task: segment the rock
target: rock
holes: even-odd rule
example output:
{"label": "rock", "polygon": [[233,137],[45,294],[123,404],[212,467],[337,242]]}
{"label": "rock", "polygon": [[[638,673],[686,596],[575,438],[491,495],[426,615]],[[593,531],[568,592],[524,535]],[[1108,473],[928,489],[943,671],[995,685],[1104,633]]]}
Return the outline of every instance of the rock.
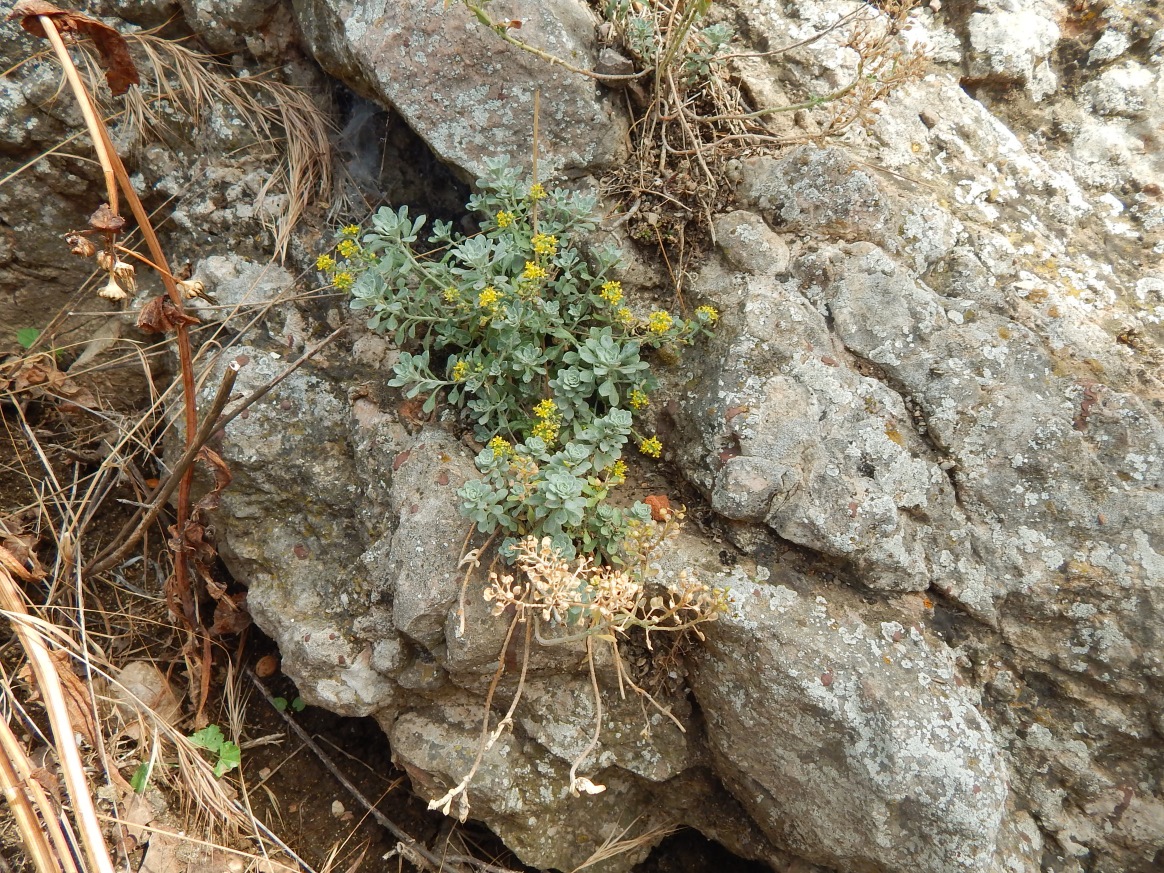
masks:
{"label": "rock", "polygon": [[[226,429],[220,449],[235,478],[221,501],[218,549],[237,580],[249,586],[248,606],[257,624],[280,644],[283,670],[295,681],[304,701],[350,715],[364,715],[393,703],[396,686],[372,665],[376,640],[354,632],[352,613],[367,609],[367,579],[336,569],[352,567],[367,547],[367,534],[350,504],[358,479],[352,451],[348,447],[347,400],[331,377],[309,363],[289,376]],[[268,350],[242,345],[219,360],[202,398],[208,403],[228,359],[243,362],[234,390],[247,394],[283,372],[287,362]],[[390,624],[379,633],[392,635]]]}
{"label": "rock", "polygon": [[211,255],[197,264],[192,278],[204,283],[206,293],[212,295],[216,302],[217,309],[211,308],[203,298],[197,298],[188,305],[204,320],[215,318],[226,321],[228,328],[235,327],[234,318],[240,310],[271,302],[289,293],[296,281],[287,269],[274,264],[260,264],[239,255]]}
{"label": "rock", "polygon": [[958,686],[952,656],[916,624],[884,622],[879,633],[857,618],[853,594],[803,596],[782,585],[760,585],[736,576],[730,583],[736,603],[733,615],[706,626],[707,642],[695,655],[692,688],[707,718],[708,738],[720,772],[736,796],[774,842],[811,861],[839,870],[991,871],[1008,798],[1006,768],[990,728],[975,708],[973,694]]}
{"label": "rock", "polygon": [[[504,732],[483,758],[482,766],[468,793],[473,816],[484,818],[503,841],[527,863],[541,868],[574,869],[584,863],[605,839],[632,825],[640,833],[664,821],[652,802],[650,793],[639,781],[615,771],[583,770],[607,790],[595,795],[571,796],[569,790],[569,764],[516,733]],[[477,694],[444,705],[408,712],[387,728],[395,760],[411,776],[414,789],[430,800],[441,796],[467,773],[477,753],[481,708]],[[646,844],[603,865],[602,870],[626,871],[645,856],[649,848]]]}
{"label": "rock", "polygon": [[280,4],[279,0],[180,0],[188,24],[206,40],[212,51],[219,53],[238,51],[246,47],[246,36],[261,29],[271,16],[273,9]]}
{"label": "rock", "polygon": [[781,236],[773,232],[759,215],[738,210],[715,218],[713,225],[717,241],[725,256],[734,267],[749,271],[758,269],[769,275],[779,275],[787,271],[789,260],[788,246]]}
{"label": "rock", "polygon": [[[988,13],[975,13],[970,16],[968,24],[969,40],[972,51],[969,57],[970,76],[996,79],[1024,86],[1034,100],[1040,100],[1056,88],[1057,79],[1048,62],[1049,57],[1059,40],[1060,32],[1057,24],[1033,9],[1020,8],[1015,11],[998,10]],[[1037,5],[1033,3],[1019,3],[1020,7]]]}
{"label": "rock", "polygon": [[391,603],[392,621],[395,628],[430,651],[442,641],[447,614],[458,598],[463,575],[458,566],[469,523],[456,512],[456,490],[477,474],[467,451],[443,430],[432,428],[423,430],[414,444],[398,454],[392,463],[393,473],[389,504],[397,522],[391,536],[374,543],[363,559],[376,586],[382,589],[385,600]]}
{"label": "rock", "polygon": [[[693,533],[658,559],[664,576],[688,568],[735,590],[736,606],[667,675],[681,689],[664,700],[688,732],[618,690],[609,653],[598,665],[604,740],[582,768],[608,791],[586,799],[565,792],[570,761],[587,747],[595,712],[581,644],[533,649],[524,699],[469,790],[474,811],[528,863],[568,869],[580,864],[615,825],[677,820],[779,870],[1120,873],[1157,868],[1164,839],[1163,744],[1164,537],[1160,251],[1164,251],[1162,176],[1151,123],[1161,115],[1159,10],[1141,1],[1087,9],[1058,0],[984,0],[917,12],[903,40],[933,46],[934,64],[926,78],[896,90],[839,141],[738,158],[726,166],[734,211],[713,218],[717,249],[689,265],[684,298],[721,309],[716,335],[670,374],[658,421],[680,476],[708,499],[707,530],[745,550]],[[458,613],[465,530],[453,492],[473,470],[469,451],[434,424],[409,435],[384,384],[397,350],[367,334],[328,351],[228,428],[221,448],[236,476],[214,521],[225,562],[250,588],[255,619],[275,638],[304,698],[346,714],[374,714],[421,795],[436,798],[465,773],[476,752],[484,692],[499,662],[507,666],[493,710],[498,719],[514,695],[521,645],[501,651],[509,623],[482,599],[483,562]],[[492,155],[529,160],[531,87],[542,84],[543,146],[553,166],[578,176],[619,162],[624,129],[607,91],[504,46],[458,7],[378,11],[296,0],[295,11],[322,63],[402,117],[468,178]],[[858,66],[844,27],[784,52],[866,4],[820,0],[725,0],[722,13],[759,57],[737,59],[756,106],[780,106],[847,85]],[[240,301],[262,268],[246,232],[265,167],[216,164],[177,215],[185,240],[230,236],[233,256],[198,260],[224,297]],[[89,167],[53,157],[32,185],[0,188],[0,216],[16,235],[0,252],[0,281],[19,291],[61,277],[59,247],[24,242],[30,227],[71,225],[69,198],[94,181]],[[5,91],[0,150],[17,162],[76,122],[66,106],[32,112],[55,92],[55,69],[29,64]],[[490,14],[524,21],[518,36],[590,66],[598,50],[583,3],[495,3]],[[269,341],[250,337],[240,391],[264,382],[321,329],[308,308],[285,307],[268,324]],[[154,145],[141,151],[143,179],[167,197],[188,187],[195,161]],[[640,255],[618,265],[628,298],[659,288],[665,274]],[[775,118],[771,133],[804,142],[835,106]],[[227,112],[206,135],[225,151],[250,141]],[[621,226],[593,236],[627,244]],[[290,277],[279,275],[261,291],[274,295]]]}
{"label": "rock", "polygon": [[1084,90],[1084,97],[1100,115],[1139,118],[1151,103],[1157,86],[1158,75],[1135,61],[1127,61],[1117,66],[1108,68],[1097,78],[1088,83]]}
{"label": "rock", "polygon": [[[395,109],[442,160],[459,168],[470,179],[481,176],[487,160],[505,156],[512,164],[529,166],[532,153],[534,89],[540,89],[540,166],[544,178],[563,173],[572,176],[605,169],[623,159],[627,125],[607,92],[592,81],[507,44],[474,19],[460,4],[411,4],[392,8],[348,6],[326,0],[296,0],[294,8],[306,41],[323,68],[363,94]],[[593,69],[596,59],[595,20],[582,0],[510,0],[490,5],[488,14],[498,21],[521,20],[519,38],[585,69]]]}
{"label": "rock", "polygon": [[831,339],[824,317],[788,284],[763,276],[743,276],[710,267],[694,282],[695,291],[721,308],[720,346],[702,359],[702,371],[678,400],[678,422],[691,442],[678,441],[678,461],[692,480],[709,492],[714,506],[730,518],[765,522],[785,539],[854,562],[867,586],[894,590],[925,590],[942,572],[924,542],[935,524],[956,529],[959,515],[950,484],[934,457],[913,434],[903,400],[885,385],[851,370]]}

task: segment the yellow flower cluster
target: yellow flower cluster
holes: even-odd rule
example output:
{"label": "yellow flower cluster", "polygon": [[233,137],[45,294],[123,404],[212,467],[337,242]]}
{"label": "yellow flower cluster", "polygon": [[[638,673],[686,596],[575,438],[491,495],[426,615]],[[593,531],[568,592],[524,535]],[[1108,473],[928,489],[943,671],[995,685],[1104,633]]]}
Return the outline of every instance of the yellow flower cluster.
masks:
{"label": "yellow flower cluster", "polygon": [[529,199],[535,202],[545,198],[547,195],[545,188],[540,183],[536,183],[530,187],[528,195]]}
{"label": "yellow flower cluster", "polygon": [[651,333],[662,334],[671,328],[673,324],[673,320],[670,314],[663,310],[657,310],[650,313],[647,322],[647,328]]}
{"label": "yellow flower cluster", "polygon": [[351,224],[341,228],[341,234],[348,237],[354,237],[358,236],[360,229],[359,225]]}
{"label": "yellow flower cluster", "polygon": [[556,236],[542,233],[538,233],[533,236],[531,241],[534,252],[539,255],[554,255],[557,251],[559,241]]}
{"label": "yellow flower cluster", "polygon": [[526,279],[535,281],[545,279],[548,275],[546,270],[537,264],[531,261],[526,261],[524,270],[521,276]]}
{"label": "yellow flower cluster", "polygon": [[612,485],[618,485],[625,481],[627,472],[627,466],[622,460],[618,460],[612,466],[607,480],[607,484]]}
{"label": "yellow flower cluster", "polygon": [[715,325],[719,319],[719,312],[712,306],[705,305],[699,307],[695,310],[695,314],[700,320],[709,325]]}
{"label": "yellow flower cluster", "polygon": [[496,221],[498,228],[503,229],[510,227],[513,224],[515,217],[513,213],[508,211],[499,211],[496,216]]}
{"label": "yellow flower cluster", "polygon": [[616,320],[621,324],[627,327],[631,327],[636,323],[636,319],[633,313],[626,307],[620,307],[615,313]]}
{"label": "yellow flower cluster", "polygon": [[336,261],[330,255],[324,254],[318,257],[315,263],[316,269],[323,272],[328,272],[336,268]]}
{"label": "yellow flower cluster", "polygon": [[631,391],[629,395],[629,404],[633,410],[641,410],[649,405],[649,399],[647,393],[637,388]]}
{"label": "yellow flower cluster", "polygon": [[338,244],[337,249],[340,255],[346,258],[350,258],[357,254],[360,250],[359,245],[352,239],[344,239]]}
{"label": "yellow flower cluster", "polygon": [[539,419],[536,425],[531,429],[531,435],[542,439],[548,446],[557,440],[560,431],[561,417],[556,403],[548,398],[541,401],[534,409],[534,415]]}
{"label": "yellow flower cluster", "polygon": [[608,281],[603,283],[600,289],[600,295],[602,299],[612,306],[616,306],[622,302],[623,298],[622,284],[618,281]]}
{"label": "yellow flower cluster", "polygon": [[655,458],[659,458],[662,451],[662,443],[655,437],[650,437],[640,442],[639,451],[648,456]]}
{"label": "yellow flower cluster", "polygon": [[495,457],[501,459],[509,457],[513,452],[513,448],[511,444],[500,435],[494,437],[488,442],[487,447],[493,451]]}
{"label": "yellow flower cluster", "polygon": [[442,293],[442,297],[445,302],[450,304],[454,304],[460,301],[460,291],[456,287],[448,286]]}
{"label": "yellow flower cluster", "polygon": [[355,279],[353,274],[347,271],[342,271],[334,275],[332,279],[334,287],[340,290],[348,290],[354,285]]}
{"label": "yellow flower cluster", "polygon": [[480,293],[477,298],[477,306],[482,309],[486,310],[491,314],[495,312],[501,296],[493,286],[486,286]]}
{"label": "yellow flower cluster", "polygon": [[451,376],[454,381],[458,382],[462,381],[468,377],[470,370],[469,364],[464,360],[458,360],[451,370]]}

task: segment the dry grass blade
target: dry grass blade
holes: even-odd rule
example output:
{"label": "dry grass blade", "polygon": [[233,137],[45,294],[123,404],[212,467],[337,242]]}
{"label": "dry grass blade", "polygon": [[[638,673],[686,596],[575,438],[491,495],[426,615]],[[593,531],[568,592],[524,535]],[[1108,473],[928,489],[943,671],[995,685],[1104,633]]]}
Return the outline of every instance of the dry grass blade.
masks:
{"label": "dry grass blade", "polygon": [[169,123],[156,108],[162,101],[187,113],[197,126],[217,107],[227,106],[234,110],[262,143],[279,144],[280,161],[259,192],[256,205],[260,214],[267,214],[263,207],[280,190],[286,199],[273,210],[276,215],[270,227],[278,256],[284,259],[294,226],[316,198],[328,202],[332,189],[330,123],[308,94],[297,88],[259,76],[241,79],[222,74],[223,67],[211,56],[148,33],[128,36],[130,45],[138,49],[145,63],[139,65],[146,81],[141,90],[132,88],[126,96],[129,123],[140,139],[165,138]]}
{"label": "dry grass blade", "polygon": [[660,826],[652,828],[633,838],[624,839],[638,821],[637,819],[620,831],[614,832],[580,865],[570,872],[577,873],[622,854],[644,847],[652,846],[665,837],[675,832],[676,826]]}
{"label": "dry grass blade", "polygon": [[[113,867],[96,814],[88,784],[74,737],[75,728],[72,724],[55,661],[41,635],[33,631],[27,623],[29,617],[24,598],[9,569],[10,560],[0,567],[0,604],[6,612],[17,636],[28,655],[52,727],[56,750],[64,774],[66,786],[81,835],[86,855],[94,873],[113,873]],[[0,552],[11,555],[4,548],[0,547]]]}
{"label": "dry grass blade", "polygon": [[56,810],[34,776],[32,764],[4,718],[0,720],[0,783],[21,834],[26,850],[38,873],[78,873],[72,855],[56,816]]}

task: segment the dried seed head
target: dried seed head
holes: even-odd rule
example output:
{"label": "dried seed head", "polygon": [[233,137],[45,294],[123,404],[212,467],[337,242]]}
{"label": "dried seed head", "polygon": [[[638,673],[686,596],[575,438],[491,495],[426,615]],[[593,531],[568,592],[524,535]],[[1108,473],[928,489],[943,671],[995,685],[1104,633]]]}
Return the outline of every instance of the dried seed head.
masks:
{"label": "dried seed head", "polygon": [[195,279],[180,281],[176,283],[179,290],[187,300],[206,297],[204,283]]}
{"label": "dried seed head", "polygon": [[127,299],[128,295],[117,282],[111,274],[106,285],[98,291],[98,295],[103,298],[113,301],[122,301]]}
{"label": "dried seed head", "polygon": [[106,272],[111,272],[115,259],[110,255],[108,251],[102,250],[97,252],[96,259],[99,267]]}
{"label": "dried seed head", "polygon": [[66,243],[69,247],[72,254],[85,258],[93,257],[97,252],[96,246],[87,238],[77,233],[68,233],[65,238]]}
{"label": "dried seed head", "polygon": [[131,291],[136,291],[137,287],[136,278],[136,272],[134,266],[127,262],[118,259],[113,263],[112,272],[113,276],[120,280]]}

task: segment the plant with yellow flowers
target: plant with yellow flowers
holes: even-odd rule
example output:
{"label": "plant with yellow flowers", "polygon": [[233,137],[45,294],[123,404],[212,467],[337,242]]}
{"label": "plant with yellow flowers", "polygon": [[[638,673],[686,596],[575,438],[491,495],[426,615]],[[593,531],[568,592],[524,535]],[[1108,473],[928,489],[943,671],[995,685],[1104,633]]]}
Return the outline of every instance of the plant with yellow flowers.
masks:
{"label": "plant with yellow flowers", "polygon": [[645,455],[660,457],[661,441],[635,429],[635,416],[645,411],[657,383],[644,356],[645,350],[684,345],[715,322],[714,310],[700,309],[691,320],[658,308],[638,317],[626,304],[621,284],[609,275],[617,254],[601,249],[590,265],[572,242],[577,232],[593,228],[594,197],[532,184],[516,170],[499,161],[490,165],[468,207],[480,217],[481,232],[469,237],[454,233],[449,223],[437,221],[421,242],[426,217],[411,217],[406,207],[378,210],[369,229],[343,228],[336,246],[316,262],[337,288],[351,288],[352,308],[366,312],[371,329],[391,335],[402,350],[390,383],[410,397],[424,396],[423,410],[430,414],[442,400],[459,410],[485,448],[476,459],[484,478],[467,484],[460,493],[464,512],[483,533],[503,535],[503,554],[511,556],[516,543],[527,536],[548,537],[567,559],[579,549],[601,561],[617,560],[617,545],[630,512],[644,518],[645,505],[625,512],[607,505],[607,495],[625,476],[619,463],[624,446],[633,439]]}

